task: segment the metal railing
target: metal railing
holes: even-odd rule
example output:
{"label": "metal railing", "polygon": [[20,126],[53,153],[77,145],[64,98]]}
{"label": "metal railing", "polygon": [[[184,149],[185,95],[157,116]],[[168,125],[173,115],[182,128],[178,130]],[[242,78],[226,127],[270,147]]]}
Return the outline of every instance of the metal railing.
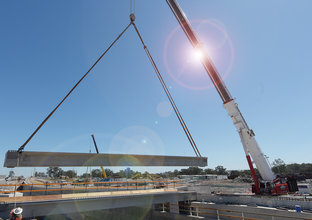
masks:
{"label": "metal railing", "polygon": [[[278,218],[281,219],[299,219],[312,220],[312,218],[310,218],[299,216],[294,217],[294,216],[281,215],[277,214],[259,213],[250,211],[242,210],[236,210],[224,209],[217,208],[203,207],[203,205],[189,204],[191,205],[185,205],[170,203],[171,204],[168,203],[164,204],[160,204],[162,205],[159,210],[160,211],[164,212],[165,211],[170,212],[170,206],[174,206],[179,208],[179,213],[183,212],[188,214],[187,215],[195,217],[212,216],[218,219],[221,219],[221,217],[226,218],[236,219],[251,220],[259,220],[263,219],[263,217],[274,219]],[[246,217],[248,216],[257,216],[255,217]]]}

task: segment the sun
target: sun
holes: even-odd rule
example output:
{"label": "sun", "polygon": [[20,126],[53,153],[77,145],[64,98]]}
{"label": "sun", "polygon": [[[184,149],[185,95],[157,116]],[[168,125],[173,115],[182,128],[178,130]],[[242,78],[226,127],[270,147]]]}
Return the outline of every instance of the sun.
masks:
{"label": "sun", "polygon": [[204,56],[203,50],[200,48],[196,48],[194,49],[193,50],[193,56],[195,60],[200,61],[201,61]]}
{"label": "sun", "polygon": [[194,48],[192,47],[190,48],[189,57],[189,58],[192,62],[193,63],[197,65],[202,63],[203,60],[206,54],[205,51],[206,53],[205,49],[207,49],[202,46],[204,45],[198,45],[198,46]]}

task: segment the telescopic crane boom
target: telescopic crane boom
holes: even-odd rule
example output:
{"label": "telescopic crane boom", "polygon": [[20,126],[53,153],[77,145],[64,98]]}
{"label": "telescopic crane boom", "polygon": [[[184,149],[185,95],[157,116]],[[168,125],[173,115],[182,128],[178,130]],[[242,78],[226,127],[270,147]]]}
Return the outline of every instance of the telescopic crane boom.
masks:
{"label": "telescopic crane boom", "polygon": [[237,103],[235,101],[232,97],[219,74],[213,63],[207,54],[204,50],[201,43],[199,39],[196,35],[189,22],[185,14],[182,10],[178,4],[176,0],[166,0],[171,9],[190,42],[194,48],[201,51],[203,55],[201,61],[206,71],[213,83],[223,102],[224,107],[232,119],[240,137],[250,169],[252,173],[253,179],[255,183],[255,192],[259,194],[260,193],[259,182],[252,164],[250,156],[251,156],[261,176],[264,181],[273,183],[276,177],[273,173],[269,165],[265,156],[258,145],[257,141],[256,141],[254,132],[248,126],[238,107]]}

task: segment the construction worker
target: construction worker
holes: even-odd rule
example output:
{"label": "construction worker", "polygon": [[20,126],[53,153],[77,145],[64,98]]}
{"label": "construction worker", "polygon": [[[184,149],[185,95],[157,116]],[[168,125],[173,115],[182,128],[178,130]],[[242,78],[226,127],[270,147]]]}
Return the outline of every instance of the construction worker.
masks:
{"label": "construction worker", "polygon": [[9,220],[22,220],[22,215],[23,209],[19,207],[15,208],[10,211],[10,216]]}

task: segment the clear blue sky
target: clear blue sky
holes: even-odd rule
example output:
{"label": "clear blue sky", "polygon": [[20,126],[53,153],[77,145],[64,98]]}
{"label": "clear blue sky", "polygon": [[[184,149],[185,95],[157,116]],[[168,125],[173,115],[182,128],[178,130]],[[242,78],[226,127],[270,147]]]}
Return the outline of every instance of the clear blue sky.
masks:
{"label": "clear blue sky", "polygon": [[[236,100],[249,126],[255,131],[257,139],[264,153],[269,156],[271,162],[278,157],[289,163],[311,163],[312,144],[311,137],[311,102],[309,98],[312,80],[311,69],[312,34],[311,27],[312,16],[311,11],[312,2],[308,0],[297,1],[293,0],[255,1],[241,0],[235,1],[179,0],[180,4],[210,54],[232,95]],[[44,118],[92,64],[129,22],[129,1],[45,1],[0,1],[0,71],[1,75],[0,86],[0,141],[1,151],[0,164],[4,163],[4,155],[7,150],[16,150],[28,137]],[[90,148],[94,152],[90,134],[94,133],[101,152],[193,156],[193,152],[174,113],[168,109],[168,101],[132,27],[126,33],[25,148],[29,151],[88,152]],[[208,167],[213,168],[220,164],[229,169],[248,169],[239,137],[231,120],[223,108],[221,100],[201,65],[191,58],[190,45],[165,1],[150,1],[136,0],[136,23],[168,86],[202,154],[208,158]],[[157,173],[171,168],[140,168]],[[14,170],[18,175],[31,171],[19,168]],[[8,173],[8,169],[0,167],[0,173]]]}

